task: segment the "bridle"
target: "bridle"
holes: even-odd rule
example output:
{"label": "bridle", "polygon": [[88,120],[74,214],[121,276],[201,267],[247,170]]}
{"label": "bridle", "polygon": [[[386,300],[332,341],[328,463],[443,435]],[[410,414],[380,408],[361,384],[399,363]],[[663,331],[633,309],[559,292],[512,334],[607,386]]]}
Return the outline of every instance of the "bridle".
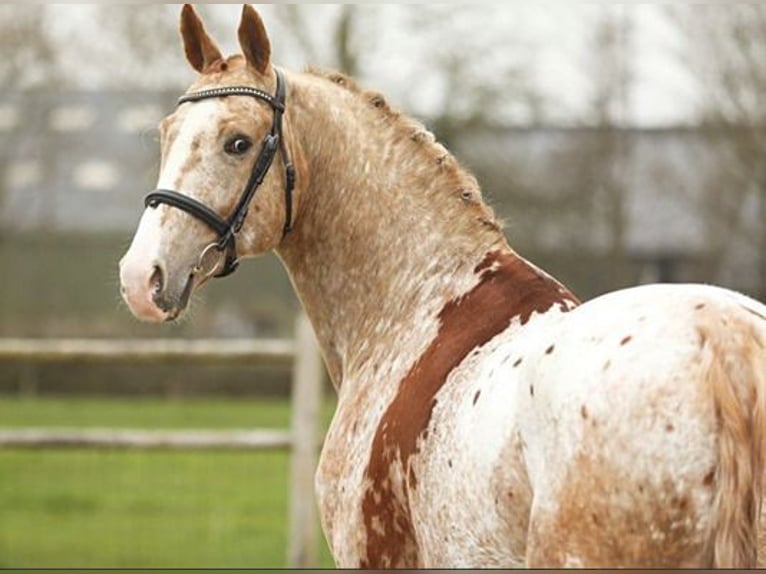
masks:
{"label": "bridle", "polygon": [[198,273],[204,270],[204,261],[211,250],[225,253],[224,268],[213,276],[217,266],[208,272],[208,276],[223,277],[232,273],[239,267],[236,252],[236,235],[241,229],[247,214],[250,203],[269,170],[277,151],[281,154],[285,171],[285,203],[286,215],[283,230],[283,236],[292,230],[292,193],[295,183],[295,171],[286,148],[282,132],[282,118],[285,111],[286,87],[284,79],[280,71],[275,69],[276,77],[276,91],[274,96],[256,88],[245,86],[223,87],[203,90],[187,94],[179,98],[177,105],[196,102],[203,100],[231,96],[244,96],[253,97],[267,103],[272,107],[274,114],[270,132],[264,137],[259,155],[256,159],[250,176],[235,208],[229,217],[225,219],[205,204],[189,196],[173,190],[157,189],[147,194],[144,200],[145,207],[155,208],[163,203],[182,210],[202,221],[216,232],[218,239],[204,248],[192,273]]}

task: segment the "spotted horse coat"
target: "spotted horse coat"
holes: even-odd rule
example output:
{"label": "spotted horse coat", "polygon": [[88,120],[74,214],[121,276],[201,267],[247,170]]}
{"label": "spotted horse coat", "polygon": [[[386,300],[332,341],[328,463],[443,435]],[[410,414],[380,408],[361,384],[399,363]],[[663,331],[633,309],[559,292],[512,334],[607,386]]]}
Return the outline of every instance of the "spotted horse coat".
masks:
{"label": "spotted horse coat", "polygon": [[[729,515],[756,503],[759,494],[742,485],[744,492],[729,493],[745,500],[725,500],[720,491],[739,456],[758,465],[762,414],[753,411],[763,400],[766,308],[755,301],[716,287],[655,285],[610,293],[579,306],[573,295],[520,258],[492,251],[475,269],[476,285],[444,305],[437,316],[438,331],[398,383],[394,397],[373,409],[377,416],[340,407],[329,435],[317,479],[331,545],[341,565],[366,567],[651,566],[696,566],[709,565],[715,551],[715,531]],[[343,464],[333,459],[338,448],[354,452]],[[348,423],[357,446],[349,449]]]}

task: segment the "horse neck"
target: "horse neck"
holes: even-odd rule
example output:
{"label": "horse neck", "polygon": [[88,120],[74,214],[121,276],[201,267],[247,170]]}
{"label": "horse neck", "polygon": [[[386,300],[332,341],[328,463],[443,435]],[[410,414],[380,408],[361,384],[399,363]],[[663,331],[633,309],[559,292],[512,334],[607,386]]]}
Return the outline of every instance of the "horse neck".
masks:
{"label": "horse neck", "polygon": [[290,77],[289,124],[303,163],[303,184],[294,231],[287,237],[278,250],[313,325],[332,378],[337,388],[347,379],[358,380],[365,368],[372,370],[365,376],[386,377],[378,371],[379,366],[411,362],[438,332],[438,312],[477,283],[477,268],[490,252],[514,257],[488,207],[482,202],[476,181],[418,124],[394,113],[376,94],[363,94],[311,75]]}

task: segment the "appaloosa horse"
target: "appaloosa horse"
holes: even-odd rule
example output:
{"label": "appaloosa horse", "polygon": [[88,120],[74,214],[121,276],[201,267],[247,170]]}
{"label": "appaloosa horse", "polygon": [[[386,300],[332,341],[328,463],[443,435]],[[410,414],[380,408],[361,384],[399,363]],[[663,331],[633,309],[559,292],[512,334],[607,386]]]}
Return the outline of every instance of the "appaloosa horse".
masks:
{"label": "appaloosa horse", "polygon": [[316,483],[324,530],[337,564],[346,567],[642,566],[749,566],[757,563],[764,444],[766,307],[726,289],[695,285],[653,285],[613,292],[581,305],[567,289],[511,250],[492,211],[483,203],[477,183],[421,125],[391,108],[380,94],[362,90],[342,74],[294,73],[273,68],[265,26],[253,8],[245,6],[238,34],[243,54],[224,58],[190,6],[183,7],[181,29],[188,61],[201,74],[173,114],[162,121],[160,189],[150,194],[133,242],[119,266],[124,299],[138,318],[157,321],[174,319],[185,307],[191,293],[210,276],[231,273],[238,259],[276,249],[312,322],[338,395],[338,406],[323,448]]}

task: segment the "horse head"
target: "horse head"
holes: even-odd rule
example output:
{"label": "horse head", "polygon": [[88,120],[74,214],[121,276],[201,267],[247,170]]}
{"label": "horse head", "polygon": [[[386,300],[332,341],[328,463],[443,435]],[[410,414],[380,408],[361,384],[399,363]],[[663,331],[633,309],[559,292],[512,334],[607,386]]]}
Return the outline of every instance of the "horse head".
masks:
{"label": "horse head", "polygon": [[149,321],[173,320],[183,312],[193,291],[211,277],[230,274],[235,268],[238,258],[260,254],[277,246],[292,225],[294,173],[284,136],[287,129],[283,117],[286,100],[285,78],[270,64],[271,47],[263,22],[257,12],[247,4],[243,9],[238,34],[242,54],[224,57],[193,8],[186,4],[182,11],[180,29],[188,62],[199,75],[175,110],[160,122],[161,163],[157,189],[147,196],[145,209],[130,247],[120,262],[121,293],[136,318]]}

